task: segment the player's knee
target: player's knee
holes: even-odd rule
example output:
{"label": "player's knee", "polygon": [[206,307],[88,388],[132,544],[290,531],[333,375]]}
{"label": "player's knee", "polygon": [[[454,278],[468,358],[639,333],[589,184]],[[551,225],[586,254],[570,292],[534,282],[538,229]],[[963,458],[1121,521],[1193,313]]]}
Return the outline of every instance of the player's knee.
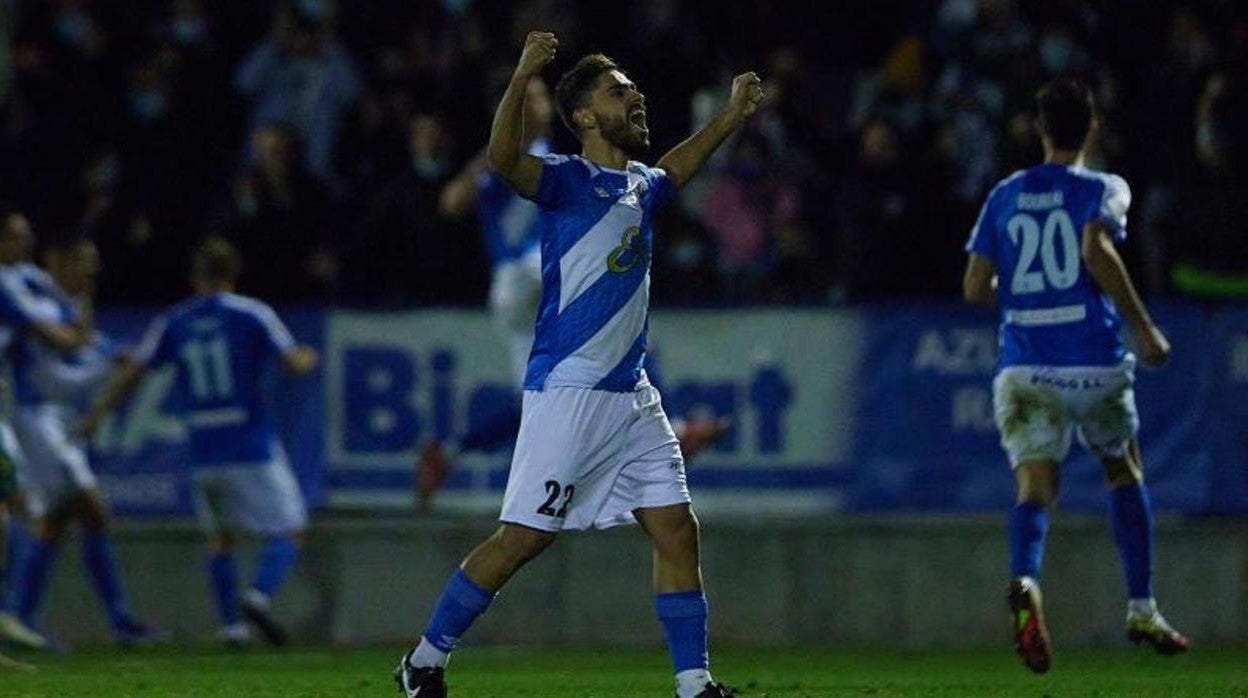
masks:
{"label": "player's knee", "polygon": [[84,529],[92,533],[98,533],[106,531],[109,525],[109,513],[107,505],[101,496],[92,494],[85,497],[82,504],[82,518]]}
{"label": "player's knee", "polygon": [[555,538],[555,534],[524,527],[504,525],[496,532],[495,537],[498,543],[508,557],[515,562],[522,563],[537,557],[553,543]]}
{"label": "player's knee", "polygon": [[210,554],[220,554],[230,552],[234,545],[234,537],[231,533],[225,532],[208,533],[204,539],[205,550]]}
{"label": "player's knee", "polygon": [[651,526],[651,536],[656,547],[661,551],[677,554],[696,552],[698,544],[700,526],[696,516],[690,507],[685,507],[673,515],[665,516],[662,520]]}

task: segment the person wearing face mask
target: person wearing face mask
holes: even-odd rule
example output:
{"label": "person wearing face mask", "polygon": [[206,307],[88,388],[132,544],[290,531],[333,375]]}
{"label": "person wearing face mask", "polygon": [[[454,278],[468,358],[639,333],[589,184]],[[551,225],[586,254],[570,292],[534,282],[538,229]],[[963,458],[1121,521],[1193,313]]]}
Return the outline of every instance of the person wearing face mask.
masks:
{"label": "person wearing face mask", "polygon": [[290,124],[299,138],[309,173],[320,179],[332,179],[333,158],[341,114],[360,97],[361,85],[354,63],[343,45],[334,38],[332,31],[333,3],[328,0],[298,0],[278,14],[273,35],[254,49],[239,67],[234,78],[235,89],[252,101],[252,131],[267,123],[280,122]]}
{"label": "person wearing face mask", "polygon": [[[356,244],[349,254],[351,293],[359,300],[392,304],[436,304],[476,302],[477,290],[486,285],[483,273],[476,261],[482,253],[466,222],[450,220],[438,214],[438,203],[442,190],[452,178],[452,148],[444,116],[431,112],[413,114],[407,125],[407,166],[383,184],[370,202],[354,239]],[[446,274],[445,269],[457,269],[453,277]]]}

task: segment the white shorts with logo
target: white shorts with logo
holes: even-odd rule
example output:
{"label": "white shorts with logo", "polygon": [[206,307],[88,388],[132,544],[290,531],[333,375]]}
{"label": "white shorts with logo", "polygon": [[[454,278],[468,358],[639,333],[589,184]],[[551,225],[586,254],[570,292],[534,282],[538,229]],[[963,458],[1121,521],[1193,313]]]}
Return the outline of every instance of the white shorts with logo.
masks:
{"label": "white shorts with logo", "polygon": [[684,463],[676,437],[662,408],[659,391],[645,382],[632,393],[617,393],[577,387],[558,387],[524,393],[521,427],[499,520],[549,532],[598,528],[635,523],[632,510],[690,503]]}
{"label": "white shorts with logo", "polygon": [[533,344],[536,319],[541,297],[541,266],[540,249],[536,248],[526,254],[498,265],[494,270],[491,284],[489,302],[496,326],[506,342],[514,381],[517,388],[523,384],[530,352]]}
{"label": "white shorts with logo", "polygon": [[271,462],[263,464],[244,464],[196,468],[192,473],[193,496],[196,514],[202,529],[209,534],[240,529],[261,537],[287,536],[301,531],[307,527],[307,512],[303,497],[284,450],[279,444]]}
{"label": "white shorts with logo", "polygon": [[1139,425],[1133,390],[1135,359],[1129,358],[1120,365],[1108,367],[1058,367],[1014,366],[1003,369],[993,381],[994,418],[1001,435],[1001,443],[1014,468],[1021,462],[1039,460],[1061,462],[1069,452],[1073,434],[1077,434],[1080,442],[1097,457],[1122,457],[1129,441],[1136,435]]}
{"label": "white shorts with logo", "polygon": [[13,426],[23,457],[17,459],[18,481],[26,493],[26,502],[32,517],[39,518],[46,516],[76,493],[98,489],[98,481],[89,464],[85,441],[73,436],[71,432],[75,411],[58,404],[39,404],[19,407],[15,411]]}

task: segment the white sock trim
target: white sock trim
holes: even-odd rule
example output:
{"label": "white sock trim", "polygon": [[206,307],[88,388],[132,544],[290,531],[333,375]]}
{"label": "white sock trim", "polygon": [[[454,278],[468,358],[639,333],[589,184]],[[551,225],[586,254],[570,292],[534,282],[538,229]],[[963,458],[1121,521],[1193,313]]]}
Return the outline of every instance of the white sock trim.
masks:
{"label": "white sock trim", "polygon": [[677,698],[693,698],[704,690],[707,684],[713,682],[709,670],[700,668],[682,671],[675,675]]}
{"label": "white sock trim", "polygon": [[1155,598],[1151,598],[1129,599],[1127,611],[1129,617],[1150,617],[1158,612]]}
{"label": "white sock trim", "polygon": [[408,664],[414,668],[445,667],[449,661],[449,653],[444,652],[431,644],[422,636],[420,642],[408,659]]}

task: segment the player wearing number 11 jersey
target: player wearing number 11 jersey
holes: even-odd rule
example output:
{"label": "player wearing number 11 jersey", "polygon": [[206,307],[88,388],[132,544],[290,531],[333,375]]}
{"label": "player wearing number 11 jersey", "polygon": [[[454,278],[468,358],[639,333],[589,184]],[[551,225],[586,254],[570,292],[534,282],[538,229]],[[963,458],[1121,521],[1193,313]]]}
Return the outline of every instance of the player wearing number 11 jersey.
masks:
{"label": "player wearing number 11 jersey", "polygon": [[[291,571],[306,522],[305,504],[266,405],[263,388],[266,365],[276,360],[287,373],[304,374],[314,369],[318,359],[313,349],[297,344],[273,310],[263,302],[232,293],[242,264],[234,247],[222,238],[209,238],[197,249],[192,262],[192,281],[197,295],[155,319],[130,357],[123,362],[113,383],[102,392],[82,426],[84,432],[94,431],[104,415],[135,389],[148,370],[173,365],[184,403],[195,508],[207,538],[209,579],[222,624],[221,639],[232,644],[245,641],[249,635],[243,617],[253,622],[271,644],[284,644],[287,635],[269,611],[270,600]],[[264,539],[252,584],[240,601],[236,588],[237,569],[232,551],[235,535],[239,529]]]}
{"label": "player wearing number 11 jersey", "polygon": [[1007,591],[1019,657],[1035,673],[1047,672],[1053,655],[1044,622],[1038,581],[1048,523],[1047,509],[1057,496],[1059,468],[1076,436],[1103,464],[1111,494],[1111,524],[1121,556],[1128,594],[1127,633],[1132,642],[1149,642],[1163,655],[1185,651],[1188,640],[1171,628],[1157,610],[1152,588],[1152,516],[1136,436],[1138,421],[1132,386],[1135,360],[1118,335],[1124,319],[1135,337],[1142,362],[1153,367],[1164,363],[1171,348],[1140,300],[1115,246],[1125,240],[1130,191],[1122,177],[1083,168],[1083,149],[1097,127],[1091,95],[1085,87],[1072,81],[1054,81],[1038,93],[1039,123],[1047,160],[1041,165],[1009,176],[989,194],[967,244],[969,255],[963,291],[968,302],[1000,305],[1000,356],[993,388],[995,419],[1017,481],[1017,500],[1008,520],[1012,580]]}

